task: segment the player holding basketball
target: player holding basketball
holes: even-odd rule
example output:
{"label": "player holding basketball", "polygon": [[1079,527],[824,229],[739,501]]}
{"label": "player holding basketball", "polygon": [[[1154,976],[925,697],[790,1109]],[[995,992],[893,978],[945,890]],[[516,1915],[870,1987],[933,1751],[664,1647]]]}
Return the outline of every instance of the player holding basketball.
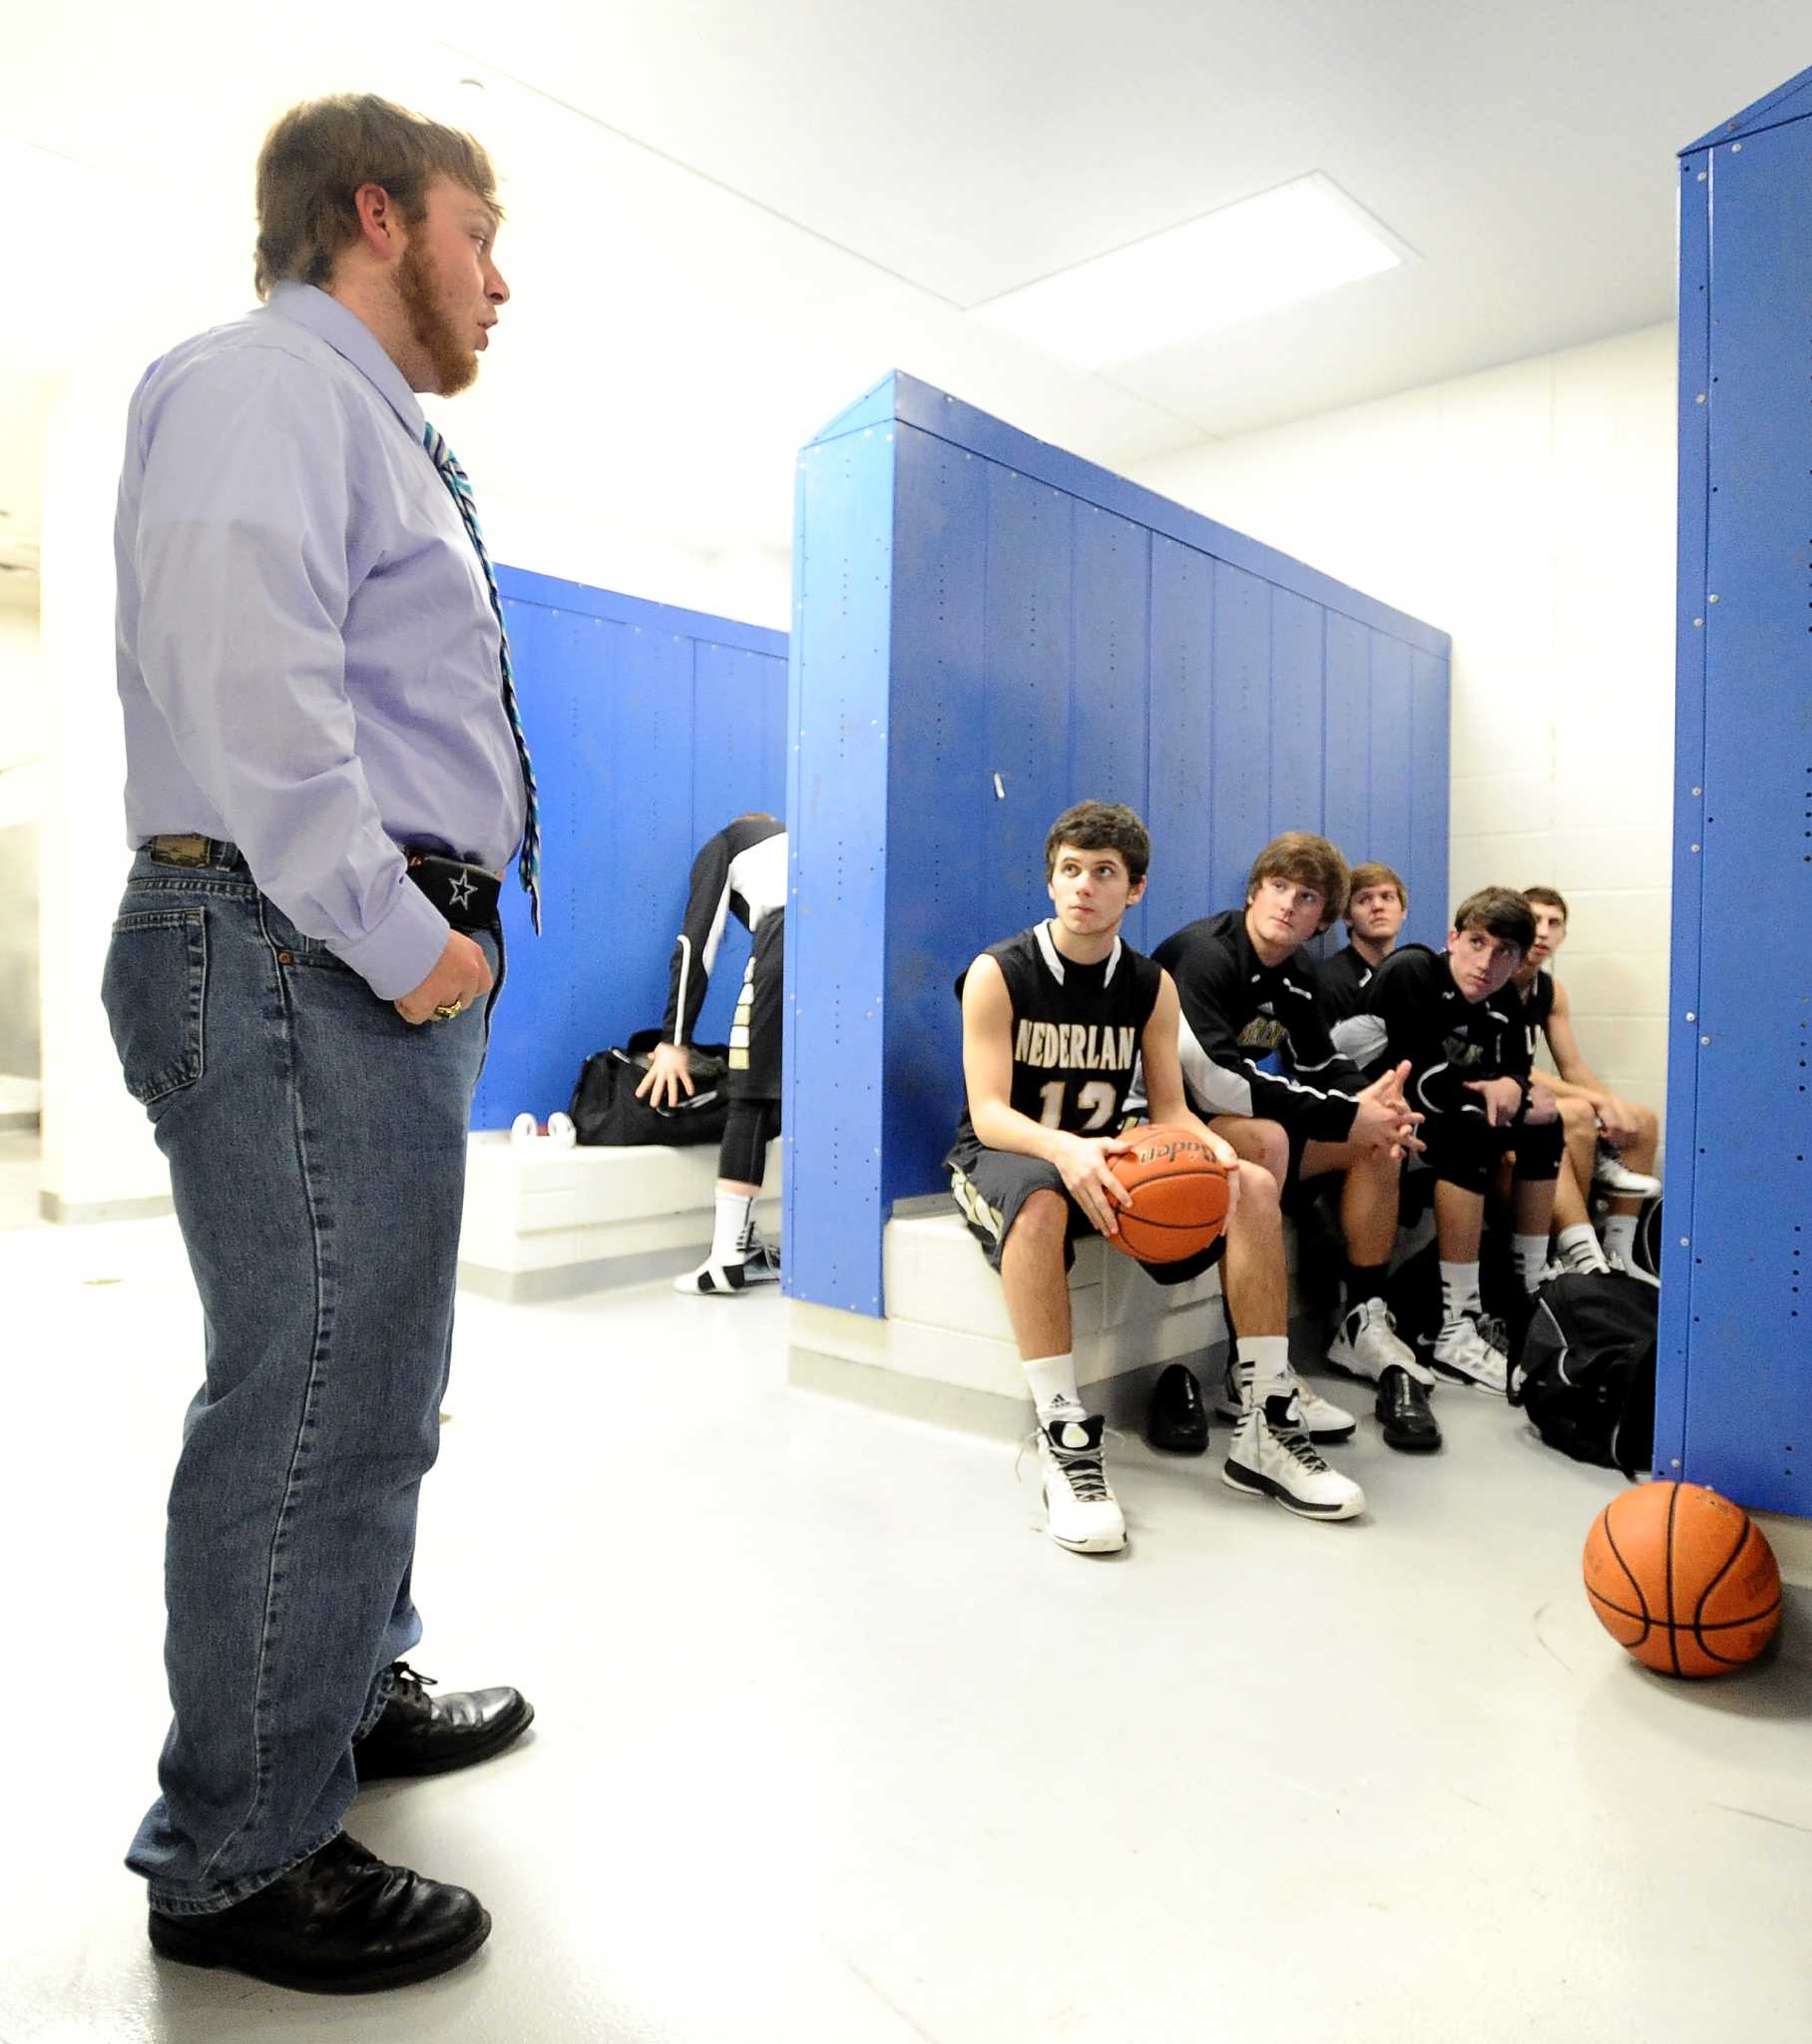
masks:
{"label": "player holding basketball", "polygon": [[[1387,1069],[1368,1085],[1356,1063],[1335,1049],[1318,1003],[1314,962],[1300,947],[1333,924],[1346,902],[1350,875],[1339,849],[1316,833],[1290,830],[1263,847],[1250,867],[1244,907],[1200,919],[1167,938],[1153,954],[1175,977],[1180,1001],[1180,1060],[1191,1105],[1242,1157],[1263,1167],[1286,1205],[1303,1183],[1340,1174],[1340,1217],[1345,1240],[1344,1312],[1328,1357],[1336,1367],[1376,1384],[1376,1411],[1387,1445],[1407,1451],[1433,1450],[1441,1437],[1426,1395],[1435,1378],[1397,1332],[1383,1294],[1397,1227],[1401,1160],[1416,1144],[1415,1117],[1403,1096],[1404,1069]],[[1353,1415],[1304,1388],[1302,1402],[1307,1428],[1316,1439],[1344,1439],[1355,1429]],[[1219,1403],[1225,1412],[1243,1410],[1243,1393],[1230,1373]],[[1228,1297],[1236,1330],[1240,1301]],[[1265,1069],[1274,1052],[1279,1070]]]}
{"label": "player holding basketball", "polygon": [[733,820],[701,846],[692,863],[687,907],[674,948],[663,1034],[637,1093],[659,1109],[694,1092],[688,1048],[728,916],[732,914],[750,930],[753,942],[732,1023],[725,1088],[731,1103],[720,1142],[711,1248],[699,1267],[673,1279],[675,1290],[720,1297],[780,1279],[779,1259],[757,1230],[752,1214],[764,1178],[768,1145],[779,1129],[787,840],[783,823],[767,812],[747,812]]}
{"label": "player holding basketball", "polygon": [[[1282,1271],[1281,1232],[1274,1186],[1189,1113],[1177,1064],[1178,1001],[1168,974],[1120,938],[1124,914],[1145,891],[1150,839],[1135,813],[1122,805],[1086,800],[1063,813],[1047,835],[1046,856],[1053,917],[982,952],[960,979],[967,1105],[946,1164],[969,1226],[1003,1279],[1009,1312],[1035,1406],[1049,1534],[1074,1551],[1106,1552],[1125,1546],[1125,1521],[1104,1469],[1101,1418],[1084,1412],[1077,1385],[1067,1274],[1076,1238],[1088,1227],[1113,1238],[1130,1197],[1110,1167],[1110,1158],[1132,1146],[1118,1136],[1136,1062],[1141,1061],[1152,1121],[1188,1129],[1232,1172],[1233,1205],[1226,1236],[1196,1258],[1148,1270],[1157,1282],[1183,1282],[1226,1255],[1226,1287],[1245,1294],[1254,1328],[1287,1310],[1282,1299],[1267,1304],[1270,1267]],[[1245,1367],[1261,1386],[1228,1451],[1222,1480],[1248,1494],[1278,1494],[1282,1464],[1293,1470],[1295,1508],[1326,1517],[1349,1517],[1364,1506],[1360,1488],[1328,1469],[1302,1435],[1281,1337],[1259,1338]]]}
{"label": "player holding basketball", "polygon": [[1436,1178],[1434,1201],[1444,1309],[1431,1357],[1438,1373],[1502,1395],[1508,1383],[1508,1353],[1495,1323],[1485,1320],[1478,1280],[1486,1192],[1501,1155],[1514,1149],[1513,1250],[1524,1290],[1533,1295],[1546,1266],[1557,1176],[1562,1158],[1562,1127],[1553,1093],[1533,1085],[1524,1011],[1510,981],[1535,939],[1535,919],[1521,894],[1489,886],[1460,903],[1443,953],[1418,944],[1402,947],[1380,967],[1366,993],[1380,1055],[1399,1068],[1407,1063],[1409,1101],[1424,1117],[1421,1127],[1426,1159]]}

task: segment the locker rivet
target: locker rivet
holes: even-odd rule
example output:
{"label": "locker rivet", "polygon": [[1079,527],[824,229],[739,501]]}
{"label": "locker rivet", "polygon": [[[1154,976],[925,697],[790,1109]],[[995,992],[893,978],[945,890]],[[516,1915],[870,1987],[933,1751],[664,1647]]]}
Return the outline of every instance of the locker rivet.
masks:
{"label": "locker rivet", "polygon": [[1704,622],[1702,617],[1695,617],[1692,621],[1694,629],[1702,628]]}
{"label": "locker rivet", "polygon": [[1689,1238],[1679,1238],[1679,1247],[1684,1248],[1689,1247]]}
{"label": "locker rivet", "polygon": [[1695,797],[1702,794],[1702,786],[1694,785],[1691,791]]}
{"label": "locker rivet", "polygon": [[1740,153],[1744,145],[1740,142],[1736,142],[1731,145],[1732,153]]}
{"label": "locker rivet", "polygon": [[1700,853],[1701,847],[1699,843],[1693,842],[1690,847],[1691,852],[1695,854]]}
{"label": "locker rivet", "polygon": [[1677,1470],[1683,1466],[1680,1458],[1671,1458],[1669,1466]]}
{"label": "locker rivet", "polygon": [[1709,604],[1717,604],[1720,600],[1718,595],[1714,593],[1708,595],[1707,600]]}
{"label": "locker rivet", "polygon": [[1705,182],[1707,174],[1703,172],[1697,173],[1697,182]]}
{"label": "locker rivet", "polygon": [[1703,1035],[1700,1039],[1701,1046],[1709,1046],[1711,1042],[1711,1038],[1707,1035]]}
{"label": "locker rivet", "polygon": [[1694,403],[1703,404],[1706,400],[1706,392],[1700,392],[1695,395]]}
{"label": "locker rivet", "polygon": [[1685,1018],[1688,1022],[1692,1022],[1696,1021],[1696,1013],[1693,1011],[1686,1011]]}

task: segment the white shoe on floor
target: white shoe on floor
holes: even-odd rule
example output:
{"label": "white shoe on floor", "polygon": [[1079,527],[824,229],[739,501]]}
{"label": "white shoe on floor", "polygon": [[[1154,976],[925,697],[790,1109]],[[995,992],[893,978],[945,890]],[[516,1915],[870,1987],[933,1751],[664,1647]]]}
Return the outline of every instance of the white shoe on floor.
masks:
{"label": "white shoe on floor", "polygon": [[1507,1351],[1489,1336],[1478,1316],[1468,1311],[1458,1321],[1445,1323],[1437,1336],[1432,1353],[1433,1366],[1440,1375],[1501,1396],[1507,1393],[1509,1362]]}
{"label": "white shoe on floor", "polygon": [[1065,1401],[1042,1416],[1037,1435],[1048,1536],[1073,1553],[1112,1553],[1126,1547],[1127,1537],[1124,1516],[1106,1475],[1102,1446],[1105,1420]]}
{"label": "white shoe on floor", "polygon": [[1221,1471],[1222,1483],[1244,1495],[1267,1496],[1297,1515],[1330,1520],[1349,1519],[1364,1510],[1364,1493],[1359,1485],[1330,1467],[1310,1442],[1303,1428],[1296,1386],[1292,1385],[1248,1406],[1237,1425]]}
{"label": "white shoe on floor", "polygon": [[675,1278],[673,1287],[676,1291],[693,1295],[724,1295],[779,1281],[781,1274],[778,1254],[757,1235],[753,1234],[742,1257],[717,1263],[708,1258],[693,1271]]}
{"label": "white shoe on floor", "polygon": [[1381,1298],[1362,1300],[1344,1315],[1328,1352],[1328,1361],[1335,1368],[1377,1384],[1387,1368],[1399,1367],[1423,1387],[1432,1387],[1437,1382],[1432,1372],[1396,1331],[1394,1317]]}
{"label": "white shoe on floor", "polygon": [[1660,1195],[1663,1188],[1659,1179],[1636,1172],[1625,1165],[1616,1151],[1600,1141],[1595,1152],[1592,1177],[1593,1185],[1617,1197],[1648,1198]]}
{"label": "white shoe on floor", "polygon": [[[1299,1399],[1303,1428],[1312,1441],[1333,1443],[1350,1439],[1356,1430],[1356,1417],[1321,1395],[1292,1372],[1290,1381]],[[1223,1417],[1237,1422],[1243,1415],[1236,1362],[1229,1361],[1215,1403],[1215,1410]]]}

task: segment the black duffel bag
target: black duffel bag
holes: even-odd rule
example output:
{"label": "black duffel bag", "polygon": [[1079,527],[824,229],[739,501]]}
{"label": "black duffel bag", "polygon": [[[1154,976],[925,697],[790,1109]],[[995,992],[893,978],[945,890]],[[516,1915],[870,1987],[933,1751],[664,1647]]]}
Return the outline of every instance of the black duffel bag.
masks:
{"label": "black duffel bag", "polygon": [[1564,1274],[1543,1283],[1509,1385],[1510,1402],[1523,1407],[1544,1441],[1576,1459],[1619,1470],[1627,1477],[1650,1465],[1653,1441],[1658,1291],[1639,1279],[1617,1273]]}
{"label": "black duffel bag", "polygon": [[727,1073],[727,1045],[688,1045],[693,1094],[681,1093],[677,1106],[657,1108],[635,1091],[647,1076],[654,1047],[663,1040],[659,1030],[643,1030],[632,1036],[627,1047],[616,1047],[590,1055],[584,1062],[568,1108],[580,1146],[690,1145],[714,1144],[721,1138],[730,1105],[723,1083]]}

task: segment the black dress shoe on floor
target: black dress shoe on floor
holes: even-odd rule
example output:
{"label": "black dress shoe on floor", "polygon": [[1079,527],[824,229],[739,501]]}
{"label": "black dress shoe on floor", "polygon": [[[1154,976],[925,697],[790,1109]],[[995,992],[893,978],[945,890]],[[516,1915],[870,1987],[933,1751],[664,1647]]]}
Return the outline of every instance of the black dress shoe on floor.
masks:
{"label": "black dress shoe on floor", "polygon": [[359,1784],[390,1778],[427,1776],[456,1770],[488,1760],[515,1742],[534,1720],[534,1708],[515,1688],[495,1688],[432,1699],[425,1693],[431,1682],[402,1662],[393,1665],[393,1686],[384,1710],[369,1732],[352,1746]]}
{"label": "black dress shoe on floor", "polygon": [[1439,1449],[1442,1443],[1440,1429],[1430,1407],[1427,1390],[1400,1365],[1387,1368],[1379,1379],[1375,1410],[1386,1446],[1408,1452],[1425,1452]]}
{"label": "black dress shoe on floor", "polygon": [[1153,1389],[1146,1421],[1146,1439],[1152,1448],[1165,1452],[1193,1455],[1205,1453],[1209,1438],[1207,1414],[1196,1378],[1186,1365],[1174,1361],[1161,1372]]}
{"label": "black dress shoe on floor", "polygon": [[457,1967],[482,1947],[492,1928],[489,1914],[470,1891],[387,1864],[342,1833],[249,1898],[218,1913],[171,1915],[152,1909],[149,1920],[150,1941],[160,1956],[204,1967],[226,1967],[281,1986],[331,1994],[370,1992],[426,1979]]}

